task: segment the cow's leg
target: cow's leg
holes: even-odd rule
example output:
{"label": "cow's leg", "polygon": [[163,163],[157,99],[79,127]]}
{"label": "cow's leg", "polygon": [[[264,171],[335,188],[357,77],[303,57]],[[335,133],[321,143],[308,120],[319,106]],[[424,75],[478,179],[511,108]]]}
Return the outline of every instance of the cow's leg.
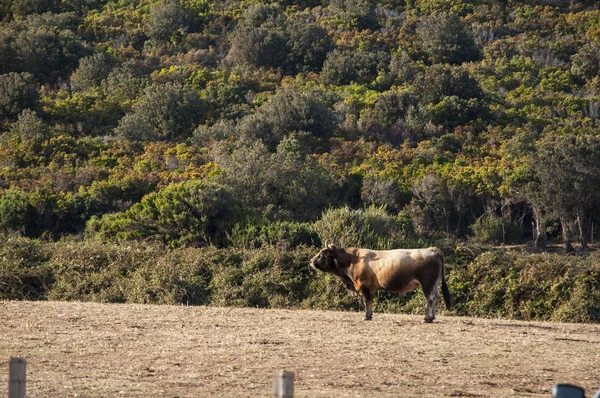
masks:
{"label": "cow's leg", "polygon": [[361,290],[365,307],[365,314],[364,321],[368,321],[372,320],[372,313],[373,293],[368,289],[363,287]]}
{"label": "cow's leg", "polygon": [[438,292],[439,288],[440,279],[438,278],[435,283],[431,286],[427,287],[423,286],[423,292],[426,298],[427,303],[427,307],[426,314],[424,320],[425,323],[431,323],[435,318],[437,305],[439,294]]}

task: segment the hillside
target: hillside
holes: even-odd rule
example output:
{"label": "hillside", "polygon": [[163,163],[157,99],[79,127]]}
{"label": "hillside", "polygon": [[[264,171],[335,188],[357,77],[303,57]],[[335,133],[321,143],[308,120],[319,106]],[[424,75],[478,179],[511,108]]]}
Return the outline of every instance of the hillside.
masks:
{"label": "hillside", "polygon": [[440,317],[434,324],[423,324],[420,316],[375,314],[372,322],[362,322],[362,313],[352,312],[302,311],[171,306],[125,305],[43,302],[0,302],[0,357],[0,381],[4,384],[8,375],[6,359],[10,356],[27,357],[27,395],[31,397],[90,397],[113,396],[244,397],[271,396],[274,371],[284,369],[295,372],[295,397],[387,397],[410,396],[436,397],[447,396],[549,396],[552,384],[568,382],[584,387],[589,397],[598,389],[598,351],[600,326],[594,325],[514,322],[501,319],[485,320],[462,317]]}
{"label": "hillside", "polygon": [[1,0],[0,13],[0,230],[33,238],[56,239],[66,236],[105,241],[139,240],[156,241],[172,246],[241,245],[258,231],[277,236],[283,223],[294,231],[323,217],[324,209],[377,207],[401,220],[411,241],[473,236],[492,243],[533,241],[542,248],[546,238],[560,240],[568,251],[577,240],[583,247],[597,235],[600,169],[599,106],[600,11],[594,1],[404,0],[209,1],[205,0],[64,0]]}

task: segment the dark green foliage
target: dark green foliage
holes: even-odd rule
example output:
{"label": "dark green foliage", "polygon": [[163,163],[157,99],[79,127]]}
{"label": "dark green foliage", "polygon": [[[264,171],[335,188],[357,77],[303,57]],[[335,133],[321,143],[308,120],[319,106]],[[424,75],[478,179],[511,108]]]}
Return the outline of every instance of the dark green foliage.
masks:
{"label": "dark green foliage", "polygon": [[320,240],[318,235],[310,223],[285,222],[260,223],[259,221],[247,224],[238,224],[233,228],[229,237],[230,244],[236,247],[243,248],[257,248],[267,246],[276,246],[282,249],[292,249],[301,246],[320,246]]}
{"label": "dark green foliage", "polygon": [[130,285],[135,271],[149,263],[153,263],[165,252],[159,248],[148,245],[141,247],[103,245],[98,243],[75,244],[67,243],[59,243],[48,246],[50,255],[49,262],[53,272],[54,282],[47,293],[49,300],[75,300],[105,302],[127,302],[129,298]]}
{"label": "dark green foliage", "polygon": [[522,237],[522,228],[515,222],[510,221],[498,216],[484,216],[476,221],[471,227],[473,232],[474,239],[479,242],[496,245],[501,245],[514,243],[518,243]]}
{"label": "dark green foliage", "polygon": [[288,46],[290,50],[288,63],[289,62],[290,73],[294,74],[300,72],[320,72],[326,59],[328,53],[333,49],[334,45],[326,29],[319,26],[310,15],[299,14],[288,23],[287,32],[289,36],[288,42]]}
{"label": "dark green foliage", "polygon": [[418,88],[417,94],[422,101],[427,104],[436,104],[442,101],[446,97],[456,97],[463,100],[476,99],[483,99],[483,93],[481,88],[477,81],[463,68],[446,65],[433,65],[417,78],[415,88]]}
{"label": "dark green foliage", "polygon": [[245,207],[259,217],[274,220],[284,219],[298,221],[309,221],[335,199],[336,185],[334,181],[314,160],[303,152],[299,141],[289,137],[279,144],[275,153],[270,153],[264,145],[258,141],[238,147],[230,154],[222,149],[214,155],[223,172],[219,179],[223,184],[231,188],[235,196],[243,203]]}
{"label": "dark green foliage", "polygon": [[313,249],[301,248],[294,250],[283,250],[270,246],[256,250],[243,252],[229,251],[229,255],[220,267],[216,267],[211,281],[212,303],[216,305],[224,305],[281,308],[282,307],[298,306],[309,294],[309,282],[314,276],[307,265]]}
{"label": "dark green foliage", "polygon": [[279,68],[285,66],[288,51],[287,42],[287,36],[284,25],[285,19],[282,11],[278,5],[253,4],[245,10],[233,36],[229,57],[233,63],[241,67],[268,67]]}
{"label": "dark green foliage", "polygon": [[20,113],[25,109],[34,109],[38,107],[39,95],[31,74],[27,73],[17,73],[11,72],[6,74],[0,75],[0,121],[7,120],[15,120]]}
{"label": "dark green foliage", "polygon": [[59,10],[61,1],[57,0],[13,0],[12,3],[11,9],[14,19],[20,19],[24,18],[28,15],[33,14],[41,14],[47,12],[56,12]]}
{"label": "dark green foliage", "polygon": [[409,214],[418,232],[427,236],[444,235],[448,237],[452,235],[461,237],[465,237],[469,232],[469,226],[474,222],[473,215],[482,212],[483,202],[481,196],[476,193],[476,186],[462,185],[457,181],[446,181],[433,174],[429,174],[424,176],[412,186],[413,199],[407,208]]}
{"label": "dark green foliage", "polygon": [[419,66],[411,58],[407,52],[403,52],[399,55],[395,56],[391,58],[390,65],[390,72],[395,76],[399,83],[412,83],[417,75],[419,71]]}
{"label": "dark green foliage", "polygon": [[47,263],[51,255],[47,247],[38,242],[23,238],[7,237],[3,235],[0,238],[0,300],[34,300],[47,299],[47,293],[53,282],[53,271]]}
{"label": "dark green foliage", "polygon": [[477,81],[463,68],[446,65],[433,65],[417,78],[414,86],[419,88],[415,95],[423,104],[427,104],[430,119],[435,124],[450,128],[466,124],[470,121],[477,119],[487,119],[489,112],[487,102],[482,90]]}
{"label": "dark green foliage", "polygon": [[70,77],[72,90],[76,91],[80,91],[99,86],[103,79],[107,77],[110,71],[110,59],[103,53],[99,53],[85,57],[79,60],[79,66]]}
{"label": "dark green foliage", "polygon": [[[581,231],[585,230],[582,224],[586,218],[593,214],[600,198],[595,188],[600,182],[600,140],[596,135],[586,134],[581,135],[566,137],[558,135],[551,135],[545,138],[539,145],[536,152],[529,159],[529,167],[532,173],[532,178],[526,185],[525,190],[532,203],[537,206],[539,211],[558,218],[563,225],[563,242],[567,251],[572,251],[571,243],[572,237],[569,225],[579,219]],[[582,242],[586,243],[584,234]]]}
{"label": "dark green foliage", "polygon": [[327,96],[322,92],[314,90],[303,92],[293,89],[284,88],[279,90],[276,94],[269,98],[268,102],[261,107],[253,114],[248,116],[241,121],[239,127],[241,136],[254,140],[259,138],[273,150],[283,138],[293,133],[298,133],[308,140],[306,144],[316,144],[319,139],[323,140],[329,138],[335,127],[335,117],[329,105]]}
{"label": "dark green foliage", "polygon": [[19,116],[17,121],[11,124],[8,133],[8,137],[24,142],[28,141],[32,144],[32,149],[38,151],[43,141],[48,139],[50,137],[51,133],[49,126],[38,116],[36,112],[26,108]]}
{"label": "dark green foliage", "polygon": [[21,191],[6,191],[0,197],[0,229],[6,232],[16,232],[25,233],[27,227],[30,226],[35,215],[34,210],[30,203],[27,195]]}
{"label": "dark green foliage", "polygon": [[406,128],[406,123],[404,122],[410,108],[416,106],[417,102],[416,98],[405,92],[399,93],[391,91],[387,91],[380,95],[372,109],[364,109],[361,115],[359,126],[366,136],[373,137],[379,140],[396,144],[401,144],[404,140],[404,135]]}
{"label": "dark green foliage", "polygon": [[121,120],[115,131],[118,136],[126,139],[143,141],[147,140],[182,139],[190,136],[195,127],[202,121],[205,115],[205,105],[197,93],[191,86],[174,83],[167,83],[160,85],[154,85],[145,89],[143,98],[133,106],[132,111]]}
{"label": "dark green foliage", "polygon": [[424,18],[421,25],[417,30],[421,46],[424,52],[428,55],[429,59],[432,63],[442,63],[459,64],[464,62],[475,61],[478,57],[478,50],[470,33],[465,28],[457,15],[442,13],[436,13]]}
{"label": "dark green foliage", "polygon": [[375,6],[373,2],[366,0],[331,0],[330,5],[331,10],[335,13],[336,16],[349,25],[353,27],[366,28],[376,28],[377,20],[375,17]]}
{"label": "dark green foliage", "polygon": [[78,59],[86,54],[81,39],[71,30],[77,25],[68,15],[64,17],[44,14],[36,17],[30,17],[23,23],[15,26],[13,33],[13,38],[9,46],[13,61],[12,68],[19,72],[29,72],[39,81],[49,81],[54,82],[61,78],[67,78],[76,67],[78,63]]}
{"label": "dark green foliage", "polygon": [[361,196],[362,201],[368,206],[382,207],[392,214],[397,212],[404,208],[411,198],[411,194],[408,187],[402,186],[395,180],[387,180],[378,176],[373,175],[369,175],[362,181]]}
{"label": "dark green foliage", "polygon": [[572,64],[571,71],[574,75],[579,76],[585,79],[591,79],[598,75],[600,60],[600,46],[596,42],[583,45],[578,52],[571,57]]}
{"label": "dark green foliage", "polygon": [[352,83],[368,84],[374,81],[378,74],[386,71],[390,61],[389,54],[382,52],[378,52],[347,50],[340,50],[336,49],[328,53],[321,75],[323,80],[326,84],[339,85],[346,85]]}
{"label": "dark green foliage", "polygon": [[152,6],[150,13],[144,27],[144,33],[153,40],[162,41],[166,41],[170,40],[172,36],[185,34],[188,26],[188,18],[186,14],[181,8],[178,1],[174,0],[161,0]]}
{"label": "dark green foliage", "polygon": [[113,69],[101,83],[103,91],[110,101],[111,101],[121,104],[132,101],[138,98],[143,89],[148,83],[148,79],[143,77],[137,76],[131,68],[126,66]]}
{"label": "dark green foliage", "polygon": [[226,232],[230,230],[237,218],[238,212],[236,200],[226,188],[215,184],[209,184],[199,181],[191,181],[172,185],[157,193],[153,193],[146,196],[138,203],[124,213],[108,214],[101,219],[93,218],[87,223],[86,234],[90,237],[94,237],[105,241],[138,239],[145,240],[152,240],[165,243],[171,246],[219,244],[224,242]]}

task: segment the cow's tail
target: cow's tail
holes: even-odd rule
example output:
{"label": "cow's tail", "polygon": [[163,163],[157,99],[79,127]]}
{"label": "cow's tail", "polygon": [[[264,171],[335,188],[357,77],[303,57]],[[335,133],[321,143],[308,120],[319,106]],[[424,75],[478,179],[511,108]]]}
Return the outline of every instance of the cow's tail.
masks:
{"label": "cow's tail", "polygon": [[450,310],[452,309],[452,301],[447,283],[446,284],[444,265],[444,256],[440,249],[436,249],[436,253],[440,258],[442,263],[441,272],[441,284],[444,301],[447,309]]}

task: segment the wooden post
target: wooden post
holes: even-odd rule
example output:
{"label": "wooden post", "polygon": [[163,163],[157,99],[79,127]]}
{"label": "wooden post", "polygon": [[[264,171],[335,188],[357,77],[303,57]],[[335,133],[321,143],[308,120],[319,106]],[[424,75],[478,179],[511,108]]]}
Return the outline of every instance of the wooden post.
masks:
{"label": "wooden post", "polygon": [[293,398],[294,382],[294,373],[287,371],[276,371],[274,379],[274,398]]}
{"label": "wooden post", "polygon": [[9,365],[9,381],[8,398],[25,398],[26,382],[26,360],[23,358],[11,358]]}

